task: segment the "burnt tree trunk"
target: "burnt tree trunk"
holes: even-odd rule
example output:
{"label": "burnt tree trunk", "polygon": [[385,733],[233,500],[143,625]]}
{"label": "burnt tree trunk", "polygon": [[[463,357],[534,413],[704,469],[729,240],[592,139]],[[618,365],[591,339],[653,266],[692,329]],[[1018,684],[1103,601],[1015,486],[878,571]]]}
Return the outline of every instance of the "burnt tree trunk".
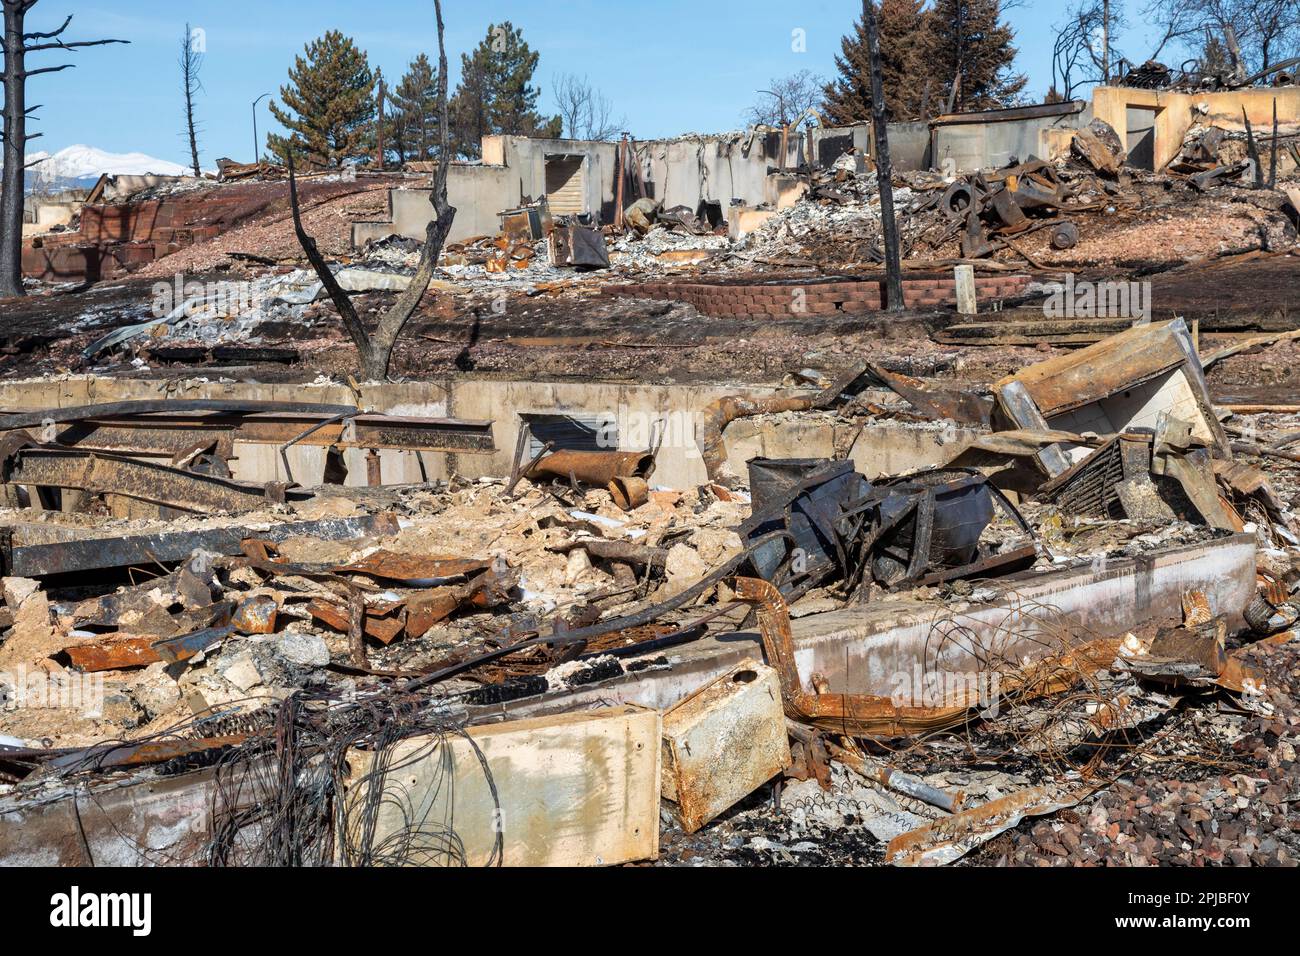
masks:
{"label": "burnt tree trunk", "polygon": [[185,119],[193,173],[196,178],[202,177],[195,122],[194,99],[200,85],[198,75],[201,62],[200,56],[194,48],[193,34],[187,22],[183,39],[180,63],[181,67],[185,105]]}
{"label": "burnt tree trunk", "polygon": [[379,381],[387,378],[396,341],[426,292],[436,269],[439,256],[452,227],[456,211],[448,202],[447,183],[450,152],[448,115],[447,64],[444,40],[444,27],[440,0],[434,0],[440,61],[438,96],[441,136],[437,170],[430,198],[435,217],[428,225],[417,271],[407,288],[381,318],[373,332],[367,330],[346,292],[341,288],[312,237],[307,232],[302,224],[292,152],[289,157],[290,197],[296,235],[309,261],[337,310],[359,353],[362,376],[364,380]]}
{"label": "burnt tree trunk", "polygon": [[886,308],[890,311],[902,311],[905,307],[901,269],[901,257],[892,190],[892,169],[889,150],[886,111],[886,105],[884,101],[879,32],[873,0],[863,0],[864,22],[868,49],[871,78],[873,131],[876,143],[876,158],[878,187],[880,199],[886,278]]}
{"label": "burnt tree trunk", "polygon": [[23,295],[21,264],[25,169],[26,120],[27,110],[25,100],[25,45],[23,35],[24,6],[17,3],[4,2],[4,51],[3,177],[0,183],[0,298]]}
{"label": "burnt tree trunk", "polygon": [[69,15],[58,29],[48,32],[25,32],[25,16],[39,0],[0,0],[4,17],[3,55],[4,61],[0,77],[4,87],[3,127],[1,131],[4,165],[0,186],[0,297],[21,296],[23,292],[21,260],[26,144],[42,135],[26,133],[26,119],[37,107],[27,108],[25,83],[30,77],[71,69],[73,63],[28,70],[25,57],[31,53],[57,49],[68,53],[80,48],[129,42],[115,39],[67,42],[60,38],[73,19]]}

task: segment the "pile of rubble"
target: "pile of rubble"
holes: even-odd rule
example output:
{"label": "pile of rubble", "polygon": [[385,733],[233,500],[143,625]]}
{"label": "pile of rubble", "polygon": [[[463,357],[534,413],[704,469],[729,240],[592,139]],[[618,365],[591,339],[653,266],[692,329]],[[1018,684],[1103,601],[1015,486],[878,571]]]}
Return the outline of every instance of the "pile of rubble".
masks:
{"label": "pile of rubble", "polygon": [[[175,400],[35,411],[1,417],[3,488],[11,510],[3,546],[6,631],[0,649],[8,705],[0,717],[0,859],[6,854],[5,815],[58,804],[60,788],[142,784],[166,776],[211,791],[200,854],[212,862],[277,862],[281,840],[251,840],[223,805],[296,803],[297,862],[399,863],[463,852],[462,862],[682,862],[943,864],[957,861],[1284,864],[1298,859],[1290,833],[1295,744],[1300,727],[1295,691],[1300,553],[1290,491],[1241,459],[1266,441],[1210,403],[1200,358],[1182,321],[1145,325],[1020,370],[978,395],[859,363],[818,391],[719,399],[703,410],[695,437],[709,480],[682,490],[653,483],[662,435],[643,450],[573,449],[521,428],[509,476],[382,486],[373,447],[490,450],[491,424],[375,415],[355,407]],[[966,436],[933,469],[870,480],[850,461],[851,440],[831,458],[750,461],[744,478],[728,466],[726,426],[740,418],[833,419],[846,437],[884,419]],[[1056,587],[1083,588],[1110,568],[1157,567],[1172,554],[1188,562],[1173,586],[1182,614],[1173,622],[1154,610],[1169,594],[1114,612],[1133,624],[1117,627]],[[881,686],[866,658],[862,674],[824,672],[871,627],[894,628],[905,661],[911,627],[926,646],[913,687]],[[288,481],[259,484],[230,477],[235,440],[278,444]],[[569,796],[547,803],[547,832],[478,828],[479,809],[526,821],[516,802],[554,786]],[[407,801],[439,816],[443,759],[455,766],[458,833],[410,818]],[[323,449],[322,485],[295,485],[286,450],[303,441]],[[513,763],[494,748],[573,747],[589,759]],[[371,486],[342,487],[345,449],[370,449]],[[1231,555],[1232,571],[1192,570],[1195,550]],[[262,775],[266,760],[304,768],[301,774]],[[589,843],[554,840],[574,825]],[[98,687],[94,709],[73,696]],[[326,836],[346,817],[345,839]],[[596,780],[596,767],[626,768]]]}

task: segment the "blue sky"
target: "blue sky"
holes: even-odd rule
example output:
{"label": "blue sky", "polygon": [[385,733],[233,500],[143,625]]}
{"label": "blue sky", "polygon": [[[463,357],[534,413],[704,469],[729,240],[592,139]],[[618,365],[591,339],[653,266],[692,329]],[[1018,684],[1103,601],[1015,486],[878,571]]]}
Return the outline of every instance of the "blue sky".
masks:
{"label": "blue sky", "polygon": [[[78,142],[115,152],[139,151],[177,162],[185,161],[176,59],[185,21],[205,31],[207,51],[198,106],[204,167],[223,155],[242,161],[252,159],[251,101],[263,92],[277,93],[293,60],[307,41],[334,27],[352,36],[391,79],[420,51],[437,52],[431,0],[207,0],[42,0],[28,17],[28,31],[53,29],[68,12],[75,15],[66,37],[81,40],[109,36],[131,40],[131,45],[84,49],[72,57],[78,68],[32,79],[27,102],[44,104],[33,130],[45,133],[28,148],[53,151]],[[860,0],[681,0],[444,0],[448,55],[456,82],[460,56],[483,37],[489,22],[511,19],[541,58],[537,75],[545,111],[554,74],[583,73],[614,102],[615,115],[625,115],[633,135],[644,138],[740,128],[743,114],[770,78],[806,69],[830,76],[841,37],[861,11]],[[1008,14],[1021,53],[1018,68],[1030,76],[1028,91],[1038,99],[1050,84],[1051,25],[1064,14],[1065,0],[1030,0]],[[1147,54],[1141,27],[1119,38],[1119,45],[1138,62]],[[69,55],[50,50],[30,66],[60,63]],[[806,52],[792,51],[793,31],[805,30]],[[274,127],[263,101],[258,115],[261,132]],[[1133,21],[1143,0],[1127,0]]]}

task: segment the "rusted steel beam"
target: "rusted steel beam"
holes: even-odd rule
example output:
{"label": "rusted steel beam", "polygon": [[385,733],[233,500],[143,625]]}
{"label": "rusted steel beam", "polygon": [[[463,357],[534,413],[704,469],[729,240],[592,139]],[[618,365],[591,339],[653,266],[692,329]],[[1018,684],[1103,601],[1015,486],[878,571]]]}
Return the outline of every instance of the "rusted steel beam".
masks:
{"label": "rusted steel beam", "polygon": [[[88,453],[77,449],[25,448],[16,457],[8,479],[13,484],[81,490],[97,494],[113,494],[201,514],[223,511],[236,513],[261,508],[276,500],[269,487],[186,471],[158,463],[107,453]],[[306,500],[311,493],[284,490],[282,499]]]}
{"label": "rusted steel beam", "polygon": [[294,537],[310,537],[328,540],[342,540],[395,534],[399,530],[396,517],[389,512],[377,515],[348,518],[334,518],[277,524],[253,532],[237,525],[190,532],[177,532],[109,538],[74,538],[64,541],[23,544],[23,528],[13,529],[6,547],[0,549],[0,569],[7,575],[38,578],[56,574],[73,573],[120,567],[183,561],[197,549],[228,555],[241,554],[241,541],[253,536],[274,543]]}
{"label": "rusted steel beam", "polygon": [[[175,412],[132,416],[101,415],[59,425],[43,438],[68,447],[163,454],[173,454],[204,438],[221,442],[228,453],[234,442],[282,445],[288,442],[314,447],[362,448],[475,454],[495,452],[491,422],[453,419],[358,415],[343,421],[332,421],[339,416],[322,413],[252,413],[244,415]],[[307,436],[302,433],[319,425]]]}
{"label": "rusted steel beam", "polygon": [[218,749],[240,745],[248,740],[249,734],[233,734],[208,738],[190,738],[157,740],[134,744],[102,745],[61,755],[50,761],[48,766],[59,771],[98,770],[144,766]]}
{"label": "rusted steel beam", "polygon": [[333,566],[331,570],[336,574],[354,573],[391,581],[427,581],[457,577],[487,569],[491,565],[487,560],[435,555],[400,554],[383,550],[377,550],[350,564]]}

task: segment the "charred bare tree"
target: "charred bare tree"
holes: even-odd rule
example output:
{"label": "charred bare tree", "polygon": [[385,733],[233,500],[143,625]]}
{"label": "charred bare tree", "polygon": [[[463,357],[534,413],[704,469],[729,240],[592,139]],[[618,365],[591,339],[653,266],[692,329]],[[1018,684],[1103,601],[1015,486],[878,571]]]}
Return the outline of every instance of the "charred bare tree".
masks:
{"label": "charred bare tree", "polygon": [[387,377],[396,341],[427,290],[433,276],[441,250],[451,230],[456,211],[448,202],[447,181],[450,152],[448,112],[447,61],[444,43],[444,26],[440,0],[434,0],[439,52],[437,100],[439,114],[440,140],[438,161],[430,201],[436,215],[428,226],[417,270],[409,285],[382,317],[373,332],[367,329],[348,296],[339,284],[313,239],[303,227],[292,151],[288,157],[290,177],[290,198],[296,235],[308,259],[336,308],[360,355],[362,375],[366,380],[381,380]]}
{"label": "charred bare tree", "polygon": [[0,145],[3,149],[3,172],[0,181],[0,297],[21,296],[23,292],[21,271],[22,227],[27,144],[43,134],[27,134],[27,120],[40,106],[26,106],[26,83],[29,78],[72,68],[75,63],[28,69],[25,62],[28,54],[54,49],[73,51],[78,48],[128,42],[114,39],[68,42],[61,38],[73,19],[69,15],[58,29],[48,32],[25,32],[25,17],[39,0],[0,0],[4,16],[3,66],[0,70],[0,82],[4,87],[3,129],[0,133]]}
{"label": "charred bare tree", "polygon": [[871,76],[873,130],[875,139],[877,172],[880,200],[886,274],[886,308],[891,311],[902,311],[905,307],[901,271],[901,261],[898,232],[895,216],[892,187],[892,171],[889,151],[886,112],[887,107],[884,101],[880,46],[875,10],[872,0],[863,0],[863,20],[867,41]]}
{"label": "charred bare tree", "polygon": [[1096,84],[1108,85],[1114,73],[1113,65],[1119,57],[1111,38],[1117,32],[1127,27],[1120,8],[1107,0],[1081,0],[1069,13],[1063,24],[1055,27],[1052,61],[1052,90],[1059,94],[1061,100],[1072,100],[1081,87]]}
{"label": "charred bare tree", "polygon": [[193,172],[196,178],[201,176],[194,107],[194,98],[202,87],[199,76],[203,55],[195,46],[194,37],[190,26],[187,22],[182,42],[179,63],[181,69],[185,111],[186,130],[190,149]]}

